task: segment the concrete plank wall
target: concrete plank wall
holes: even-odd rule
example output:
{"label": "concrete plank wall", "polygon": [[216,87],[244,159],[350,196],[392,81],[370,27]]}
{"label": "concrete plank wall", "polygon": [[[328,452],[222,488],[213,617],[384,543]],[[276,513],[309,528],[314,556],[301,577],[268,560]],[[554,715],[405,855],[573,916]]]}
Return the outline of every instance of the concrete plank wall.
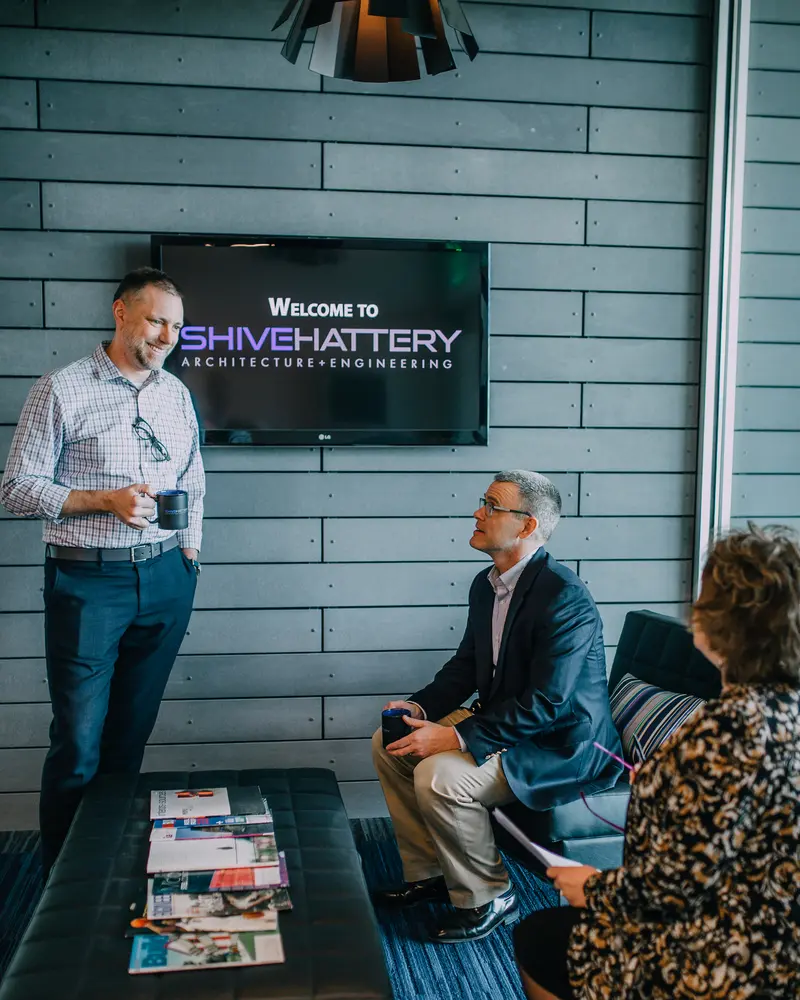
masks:
{"label": "concrete plank wall", "polygon": [[732,515],[736,525],[747,522],[796,524],[800,508],[800,5],[789,0],[753,0],[751,21],[742,272]]}
{"label": "concrete plank wall", "polygon": [[[24,396],[35,378],[90,351],[110,326],[110,294],[123,271],[147,262],[150,231],[478,239],[492,242],[491,444],[487,449],[207,449],[208,515],[196,607],[145,761],[148,768],[308,764],[334,767],[354,811],[377,808],[367,739],[382,701],[423,684],[461,638],[468,584],[482,563],[468,546],[471,513],[495,470],[526,466],[551,474],[563,494],[566,517],[550,548],[586,579],[601,607],[611,656],[627,610],[644,606],[679,614],[690,593],[710,37],[708,0],[579,0],[466,3],[483,52],[474,66],[459,57],[459,71],[414,83],[372,87],[322,79],[282,60],[272,31],[278,0],[165,5],[157,0],[0,0],[0,463],[4,458]],[[0,515],[0,826],[32,828],[49,716],[43,655],[40,525]]]}

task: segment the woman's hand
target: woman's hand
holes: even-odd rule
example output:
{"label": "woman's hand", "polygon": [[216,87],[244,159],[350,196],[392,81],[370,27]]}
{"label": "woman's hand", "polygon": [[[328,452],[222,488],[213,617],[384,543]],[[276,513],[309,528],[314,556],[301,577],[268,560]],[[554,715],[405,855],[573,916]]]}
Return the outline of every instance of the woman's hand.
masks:
{"label": "woman's hand", "polygon": [[599,871],[593,867],[582,865],[583,866],[553,867],[547,869],[547,877],[553,880],[554,884],[572,906],[583,908],[587,907],[584,892],[584,885],[587,879]]}

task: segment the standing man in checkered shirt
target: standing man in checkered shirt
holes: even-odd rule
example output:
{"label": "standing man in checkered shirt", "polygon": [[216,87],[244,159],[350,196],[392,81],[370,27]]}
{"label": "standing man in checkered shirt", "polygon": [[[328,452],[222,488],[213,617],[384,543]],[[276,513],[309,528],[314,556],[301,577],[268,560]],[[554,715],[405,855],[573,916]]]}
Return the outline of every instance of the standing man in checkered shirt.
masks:
{"label": "standing man in checkered shirt", "polygon": [[[12,514],[43,519],[46,550],[44,592],[47,671],[53,717],[50,729],[50,747],[43,767],[40,812],[44,871],[47,875],[62,845],[85,787],[98,772],[137,772],[158,713],[161,698],[190,617],[197,579],[205,485],[197,422],[189,393],[179,380],[161,368],[179,339],[183,318],[182,294],[166,273],[144,267],[125,276],[114,294],[115,335],[91,355],[41,378],[33,385],[22,411],[0,489],[0,500]],[[154,526],[154,494],[170,488],[188,491],[188,527],[175,533]]]}

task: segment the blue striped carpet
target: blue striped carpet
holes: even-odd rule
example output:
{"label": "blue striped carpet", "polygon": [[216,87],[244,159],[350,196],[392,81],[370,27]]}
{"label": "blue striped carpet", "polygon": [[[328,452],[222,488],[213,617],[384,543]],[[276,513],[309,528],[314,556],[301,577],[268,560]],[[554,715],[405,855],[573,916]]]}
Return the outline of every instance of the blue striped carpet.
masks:
{"label": "blue striped carpet", "polygon": [[[502,927],[483,941],[455,946],[429,944],[424,937],[425,924],[437,910],[432,906],[419,906],[405,910],[381,910],[379,916],[386,962],[396,1000],[501,1000],[524,1000],[514,965],[510,928]],[[41,877],[37,833],[0,833],[0,980],[28,923],[39,897]],[[386,818],[353,820],[353,832],[364,863],[364,871],[370,890],[401,881],[400,861],[390,823]],[[507,861],[520,901],[522,914],[557,904],[557,895],[549,885],[512,861]]]}
{"label": "blue striped carpet", "polygon": [[[437,945],[426,941],[425,925],[441,907],[417,906],[409,909],[379,911],[385,958],[396,1000],[486,1000],[524,1000],[514,961],[510,927],[502,927],[480,942],[456,945]],[[400,861],[389,819],[363,819],[353,821],[354,836],[364,862],[364,873],[370,889],[398,883],[402,880]],[[523,917],[534,910],[558,905],[558,895],[549,884],[510,860],[505,859],[518,895]]]}

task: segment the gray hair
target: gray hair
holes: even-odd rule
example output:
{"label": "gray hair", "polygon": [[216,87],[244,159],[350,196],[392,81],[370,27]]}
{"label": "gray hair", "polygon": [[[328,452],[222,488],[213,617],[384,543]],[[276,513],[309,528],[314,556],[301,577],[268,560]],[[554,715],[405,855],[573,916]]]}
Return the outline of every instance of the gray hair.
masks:
{"label": "gray hair", "polygon": [[512,470],[497,473],[494,477],[494,482],[505,482],[514,484],[518,487],[522,500],[522,507],[538,520],[536,535],[543,543],[548,540],[560,519],[562,503],[560,493],[552,482],[543,475],[525,470]]}

